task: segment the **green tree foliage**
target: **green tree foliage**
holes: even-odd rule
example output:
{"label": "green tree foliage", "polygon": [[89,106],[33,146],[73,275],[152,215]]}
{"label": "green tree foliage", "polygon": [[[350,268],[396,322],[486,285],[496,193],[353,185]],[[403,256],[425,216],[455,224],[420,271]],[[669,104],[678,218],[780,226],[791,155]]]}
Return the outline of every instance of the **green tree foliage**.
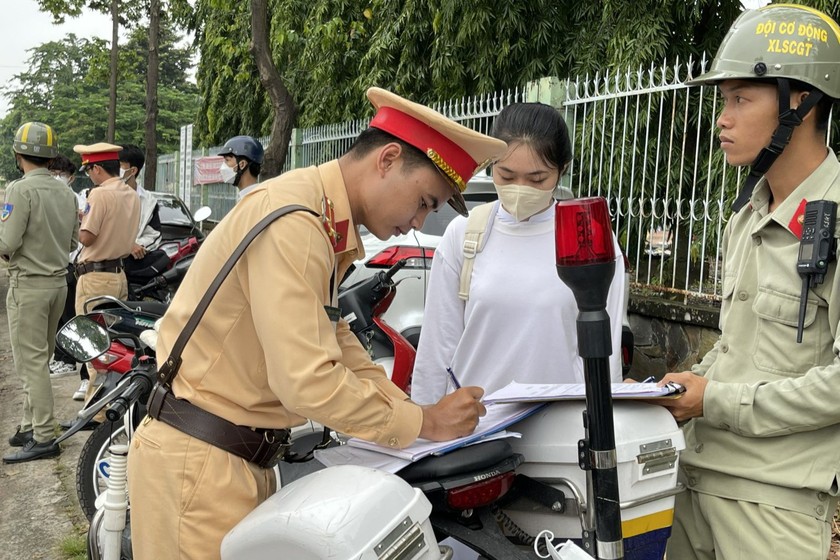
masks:
{"label": "green tree foliage", "polygon": [[[18,176],[9,147],[16,130],[24,121],[40,120],[53,126],[59,138],[61,152],[78,161],[72,150],[73,145],[94,143],[105,139],[107,128],[106,109],[108,101],[109,44],[101,39],[82,39],[70,34],[61,40],[45,43],[31,50],[27,70],[19,74],[1,91],[10,101],[10,111],[0,122],[0,137],[8,148],[0,151],[0,177],[13,178]],[[199,101],[195,85],[187,81],[186,72],[190,65],[191,51],[176,46],[180,38],[170,24],[164,26],[161,39],[161,64],[157,142],[162,153],[178,150],[180,125],[194,120]],[[116,127],[116,141],[142,145],[144,136],[145,65],[148,35],[143,27],[136,27],[120,51],[118,105]]]}
{"label": "green tree foliage", "polygon": [[[353,119],[371,113],[363,92],[375,84],[427,103],[507,89],[544,76],[564,76],[631,67],[713,51],[740,10],[740,0],[637,0],[605,0],[586,2],[571,0],[534,0],[527,2],[486,0],[271,0],[274,59],[300,110],[298,127]],[[230,0],[196,0],[194,25],[201,56],[197,78],[203,101],[197,136],[205,144],[218,143],[235,134],[265,134],[272,117],[247,47],[249,37],[247,3]]]}
{"label": "green tree foliage", "polygon": [[201,22],[196,27],[196,43],[200,51],[201,60],[198,66],[196,77],[201,97],[201,105],[196,123],[196,139],[207,146],[224,142],[228,137],[240,134],[259,135],[270,128],[272,118],[267,97],[260,83],[256,66],[249,50],[250,32],[250,19],[247,2],[228,0],[199,0],[195,7],[195,22]]}

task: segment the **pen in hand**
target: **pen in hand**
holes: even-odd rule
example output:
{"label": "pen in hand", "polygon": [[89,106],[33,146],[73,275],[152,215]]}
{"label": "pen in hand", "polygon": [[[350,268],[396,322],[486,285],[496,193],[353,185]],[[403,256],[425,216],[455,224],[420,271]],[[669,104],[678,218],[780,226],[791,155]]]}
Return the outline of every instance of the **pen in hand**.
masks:
{"label": "pen in hand", "polygon": [[450,379],[456,390],[461,388],[461,386],[451,368],[447,367],[446,370],[448,374]]}

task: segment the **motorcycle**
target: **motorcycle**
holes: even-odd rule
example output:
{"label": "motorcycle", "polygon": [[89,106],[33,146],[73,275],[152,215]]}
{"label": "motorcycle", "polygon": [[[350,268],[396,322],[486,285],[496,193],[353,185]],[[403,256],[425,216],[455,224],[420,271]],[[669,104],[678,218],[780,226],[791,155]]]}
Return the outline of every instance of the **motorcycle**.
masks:
{"label": "motorcycle", "polygon": [[[74,423],[57,441],[62,442],[83,428],[120,396],[119,390],[142,363],[154,367],[154,347],[142,340],[166,310],[167,305],[154,301],[124,301],[108,296],[102,296],[86,301],[87,314],[78,316],[66,324],[57,334],[56,344],[71,355],[81,357],[99,372],[105,378],[78,415]],[[96,500],[105,490],[109,473],[108,449],[115,443],[126,443],[145,414],[144,400],[131,409],[131,414],[112,418],[105,412],[108,421],[96,426],[80,452],[76,473],[76,486],[79,503],[88,520],[92,519],[96,511]],[[100,349],[104,339],[101,333],[95,338],[96,331],[89,326],[78,326],[87,319],[106,329],[108,345],[94,356],[89,353],[92,348]]]}
{"label": "motorcycle", "polygon": [[[103,411],[107,421],[96,428],[82,450],[77,471],[77,487],[81,504],[91,523],[88,535],[88,557],[94,560],[104,558],[108,560],[131,559],[129,512],[125,491],[126,476],[125,463],[129,441],[134,430],[146,413],[144,404],[147,400],[155,381],[157,369],[152,350],[134,333],[120,332],[114,336],[133,340],[135,361],[131,370],[123,374],[111,371],[106,382],[111,388],[99,389],[103,394],[94,396],[86,408],[80,411],[78,420],[57,442],[63,441],[75,433],[97,414]],[[79,361],[92,361],[111,349],[112,343],[110,331],[102,324],[102,312],[94,312],[89,315],[80,315],[70,321],[59,331],[56,341],[65,351]],[[100,487],[104,479],[106,488]]]}
{"label": "motorcycle", "polygon": [[388,309],[393,301],[398,283],[393,280],[394,275],[406,265],[407,259],[402,259],[389,268],[348,287],[340,287],[338,301],[345,319],[368,352],[374,362],[384,367],[390,379],[402,390],[408,393],[416,354],[416,350],[406,338],[384,320],[383,315]]}
{"label": "motorcycle", "polygon": [[436,544],[444,537],[453,536],[487,558],[516,560],[531,558],[507,541],[493,517],[493,505],[514,487],[516,478],[515,470],[522,460],[505,441],[498,440],[460,449],[440,457],[429,457],[413,464],[396,475],[359,466],[330,467],[309,475],[287,485],[242,520],[223,540],[221,554],[223,560],[246,558],[257,560],[275,558],[278,549],[297,559],[304,560],[326,558],[400,558],[451,559],[453,552],[450,547]]}
{"label": "motorcycle", "polygon": [[141,269],[126,268],[126,275],[128,283],[128,299],[133,301],[148,300],[156,301],[168,304],[183,279],[193,260],[195,252],[180,256],[175,260],[159,248],[158,250],[148,253]]}
{"label": "motorcycle", "polygon": [[[347,475],[341,467],[332,467],[288,484],[234,528],[223,543],[223,558],[266,558],[280,548],[300,551],[299,558],[320,558],[326,545],[331,551],[354,535],[382,550],[403,550],[396,543],[411,542],[429,558],[452,558],[452,550],[435,543],[449,535],[488,559],[533,558],[527,547],[534,544],[547,527],[560,539],[593,534],[592,510],[587,507],[588,481],[579,467],[575,426],[581,428],[582,403],[554,403],[540,412],[540,421],[524,421],[514,429],[524,436],[519,440],[488,442],[442,456],[426,458],[404,470],[399,478],[383,472]],[[670,529],[674,494],[681,490],[676,483],[677,453],[684,445],[672,417],[663,409],[652,405],[619,402],[616,406],[616,427],[630,427],[617,441],[618,459],[623,465],[622,487],[625,546],[629,552],[627,559],[660,557]],[[377,305],[393,292],[393,273],[383,272],[380,278],[358,284],[350,293],[359,304],[347,310],[365,320],[356,325],[357,337],[374,328]],[[403,500],[402,513],[418,506],[418,513],[408,520],[397,513],[384,524],[382,515],[391,507]],[[328,520],[358,518],[361,524],[339,535]],[[367,479],[369,488],[394,488],[387,495],[363,493],[355,483]],[[314,518],[308,505],[321,503],[322,486],[335,489]],[[307,538],[309,545],[298,542],[300,535],[312,536],[329,529],[327,538]],[[557,426],[569,426],[568,433],[558,437]],[[280,526],[291,530],[278,533],[270,528]],[[595,544],[584,539],[581,543],[585,548]]]}
{"label": "motorcycle", "polygon": [[[451,558],[451,552],[434,544],[451,536],[488,560],[572,557],[555,555],[568,539],[594,555],[594,514],[592,510],[589,471],[581,470],[578,441],[585,435],[580,419],[585,407],[583,401],[554,402],[507,429],[522,437],[482,443],[440,456],[427,457],[392,475],[357,465],[332,466],[289,483],[230,530],[222,545],[222,560],[246,557],[255,560],[274,558],[277,550],[296,550],[295,559],[332,558],[377,558],[366,554],[390,552],[400,558]],[[662,559],[673,518],[674,496],[684,489],[677,481],[678,452],[685,447],[682,434],[667,409],[640,402],[618,401],[614,403],[623,539],[626,560]],[[431,525],[433,538],[425,529]]]}

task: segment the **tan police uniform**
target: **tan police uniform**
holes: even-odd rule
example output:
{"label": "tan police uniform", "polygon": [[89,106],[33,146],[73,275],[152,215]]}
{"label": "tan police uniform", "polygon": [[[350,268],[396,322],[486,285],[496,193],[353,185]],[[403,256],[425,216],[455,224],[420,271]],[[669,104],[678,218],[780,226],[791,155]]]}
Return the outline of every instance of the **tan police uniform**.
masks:
{"label": "tan police uniform", "polygon": [[[129,256],[139,227],[141,204],[134,190],[117,177],[112,177],[103,181],[89,191],[80,229],[98,236],[92,245],[83,247],[77,257],[75,265],[77,280],[75,299],[76,314],[83,314],[85,301],[96,296],[109,295],[124,300],[128,295],[127,279],[124,272],[123,259]],[[76,145],[73,150],[80,154],[83,167],[110,161],[118,164],[121,147],[107,143],[99,143],[91,145]],[[86,403],[96,389],[97,370],[86,365],[89,381],[85,397]]]}
{"label": "tan police uniform", "polygon": [[[423,412],[374,365],[344,319],[333,324],[324,308],[336,300],[335,286],[353,261],[365,256],[338,161],[332,161],[321,166],[292,171],[263,183],[239,202],[206,239],[163,320],[157,350],[159,364],[168,359],[175,340],[223,263],[251,228],[272,211],[290,204],[302,204],[322,217],[299,211],[278,219],[253,241],[219,290],[182,354],[183,361],[170,391],[177,398],[236,425],[254,428],[286,428],[302,424],[307,417],[341,432],[400,448],[413,443],[422,428]],[[132,512],[132,540],[134,557],[140,560],[168,558],[219,559],[222,537],[276,489],[272,472],[176,428],[162,415],[146,419],[136,432],[129,454],[129,490]],[[415,127],[438,141],[444,133],[433,130],[426,117],[482,144],[481,160],[504,153],[506,144],[451,123],[439,114],[401,114],[393,115],[402,131]],[[472,154],[446,172],[470,178],[478,165]],[[428,148],[444,162],[450,152],[466,151],[453,139]],[[391,122],[371,122],[390,132]],[[378,90],[368,93],[376,104]],[[395,96],[399,105],[410,103]],[[456,204],[464,201],[458,193]]]}
{"label": "tan police uniform", "polygon": [[[836,262],[830,266],[823,282],[809,291],[802,343],[796,343],[801,281],[796,269],[804,201],[825,199],[840,203],[840,163],[831,151],[822,164],[773,211],[769,210],[771,194],[765,179],[759,182],[748,206],[732,217],[723,236],[723,278],[720,340],[692,371],[707,378],[702,417],[691,420],[685,427],[686,447],[681,456],[682,476],[690,491],[677,497],[675,522],[668,546],[668,558],[726,560],[750,557],[750,551],[766,550],[771,557],[822,560],[827,557],[833,516],[837,502],[840,461],[840,412],[836,397],[840,392],[840,280]],[[706,550],[704,543],[714,543],[714,550]],[[742,529],[732,532],[733,523]]]}
{"label": "tan police uniform", "polygon": [[[213,278],[240,239],[267,213],[289,204],[302,204],[320,213],[325,196],[335,205],[335,223],[344,223],[348,233],[345,248],[334,254],[324,222],[310,214],[298,213],[281,218],[254,241],[220,289],[183,354],[183,364],[173,386],[175,395],[238,425],[280,429],[301,424],[307,416],[337,430],[400,448],[414,441],[420,430],[423,414],[372,362],[343,319],[335,330],[323,307],[331,302],[330,282],[334,275],[340,279],[351,263],[365,254],[352,220],[339,164],[334,161],[319,167],[294,171],[264,183],[239,204],[209,235],[162,322],[157,352],[160,361],[165,360],[175,339]],[[228,529],[274,491],[273,474],[153,419],[137,431],[131,455],[132,473],[138,472],[134,465],[150,461],[149,475],[130,477],[132,496],[153,493],[156,499],[145,502],[132,499],[133,534],[157,535],[152,543],[134,539],[135,554],[142,559],[152,548],[157,556],[169,546],[196,551],[194,558],[211,558],[203,544],[214,541],[217,556],[220,525]],[[183,494],[184,479],[173,479],[171,486],[162,487],[156,473],[171,460],[200,491],[192,500]],[[160,511],[182,511],[178,533],[167,526],[172,520]],[[249,499],[233,499],[238,490],[248,490]],[[227,497],[221,511],[213,505],[222,495]],[[170,535],[178,541],[166,541],[164,535]],[[212,471],[203,466],[212,460]]]}
{"label": "tan police uniform", "polygon": [[79,227],[75,197],[72,191],[53,178],[48,169],[40,168],[27,172],[22,179],[11,183],[6,187],[5,203],[0,216],[0,254],[8,259],[9,287],[6,301],[12,351],[16,370],[23,382],[24,394],[24,408],[20,428],[22,432],[33,430],[34,439],[42,444],[54,438],[53,397],[49,375],[48,362],[54,351],[54,336],[63,307],[67,289],[65,277],[67,256],[77,246]]}
{"label": "tan police uniform", "polygon": [[87,198],[87,204],[81,225],[81,230],[87,230],[98,237],[92,245],[82,248],[77,260],[76,266],[78,278],[76,297],[76,313],[82,313],[85,301],[93,296],[110,295],[123,299],[127,297],[127,280],[119,261],[129,255],[134,243],[140,217],[140,202],[134,190],[119,179],[115,177],[105,181],[91,190]]}

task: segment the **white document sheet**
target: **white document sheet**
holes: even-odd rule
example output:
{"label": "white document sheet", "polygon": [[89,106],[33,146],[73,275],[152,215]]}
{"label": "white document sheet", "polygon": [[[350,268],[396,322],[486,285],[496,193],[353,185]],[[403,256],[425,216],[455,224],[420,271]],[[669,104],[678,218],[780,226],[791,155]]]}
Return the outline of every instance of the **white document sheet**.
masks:
{"label": "white document sheet", "polygon": [[403,449],[397,449],[379,445],[374,443],[356,438],[351,438],[346,445],[370,450],[404,459],[413,462],[432,454],[442,454],[482,439],[486,436],[500,431],[535,412],[545,404],[541,402],[532,403],[486,404],[487,414],[479,420],[478,426],[471,435],[445,442],[436,442],[418,438],[415,443]]}
{"label": "white document sheet", "polygon": [[[528,384],[518,383],[514,381],[502,388],[484,397],[484,404],[504,403],[546,402],[551,401],[584,399],[586,394],[585,384]],[[658,388],[657,383],[612,383],[611,390],[613,399],[643,399],[679,396],[685,390],[681,385],[670,383]]]}

